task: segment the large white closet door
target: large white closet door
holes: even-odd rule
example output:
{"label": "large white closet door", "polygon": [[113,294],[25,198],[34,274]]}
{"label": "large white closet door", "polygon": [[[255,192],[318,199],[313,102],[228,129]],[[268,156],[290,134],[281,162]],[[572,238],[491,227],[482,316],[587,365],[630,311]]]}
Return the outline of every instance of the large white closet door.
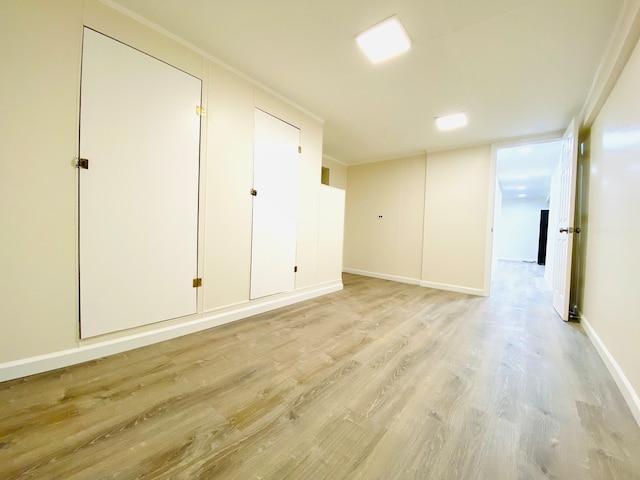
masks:
{"label": "large white closet door", "polygon": [[93,336],[196,313],[196,291],[192,281],[197,275],[198,189],[200,117],[195,113],[201,98],[201,81],[171,66],[94,31],[85,28],[84,35],[81,90],[80,157],[89,159],[89,168],[79,172],[80,321],[82,339]]}
{"label": "large white closet door", "polygon": [[262,111],[255,109],[254,157],[254,188],[251,272],[251,299],[293,290],[295,283],[295,275],[298,192],[299,129],[292,126]]}

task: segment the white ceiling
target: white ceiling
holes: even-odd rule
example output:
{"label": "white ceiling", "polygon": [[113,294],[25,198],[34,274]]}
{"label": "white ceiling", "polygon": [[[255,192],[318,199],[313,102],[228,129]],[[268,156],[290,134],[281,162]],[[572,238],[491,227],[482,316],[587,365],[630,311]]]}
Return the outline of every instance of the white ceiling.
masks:
{"label": "white ceiling", "polygon": [[[583,104],[624,0],[219,0],[115,0],[120,5],[175,34],[286,97],[325,120],[324,153],[341,162],[351,164],[564,129]],[[414,44],[409,52],[376,66],[370,63],[356,45],[355,36],[372,25],[397,13]],[[441,133],[435,129],[434,117],[465,110],[470,120],[467,128]]]}
{"label": "white ceiling", "polygon": [[562,145],[562,140],[541,143],[527,144],[497,149],[496,157],[496,170],[498,182],[502,191],[503,199],[519,198],[519,195],[524,195],[526,199],[535,198],[547,198],[550,191],[551,177],[559,161]]}

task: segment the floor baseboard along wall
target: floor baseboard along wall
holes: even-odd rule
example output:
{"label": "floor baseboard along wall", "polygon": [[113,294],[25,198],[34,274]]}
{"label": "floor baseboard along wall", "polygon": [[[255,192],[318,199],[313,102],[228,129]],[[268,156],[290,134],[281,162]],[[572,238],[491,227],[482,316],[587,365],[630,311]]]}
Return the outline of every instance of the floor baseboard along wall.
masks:
{"label": "floor baseboard along wall", "polygon": [[222,312],[212,312],[204,313],[201,317],[181,323],[88,345],[81,345],[74,348],[0,364],[0,382],[28,376],[92,360],[186,335],[229,323],[296,303],[342,290],[343,286],[341,280],[278,296],[269,297],[237,305]]}
{"label": "floor baseboard along wall", "polygon": [[347,268],[344,268],[342,272],[358,275],[376,278],[414,285],[420,285],[420,280],[412,278],[378,273]]}
{"label": "floor baseboard along wall", "polygon": [[582,316],[580,322],[591,341],[608,369],[626,401],[638,425],[640,425],[640,398],[627,378],[623,371],[591,325],[588,321],[586,317]]}

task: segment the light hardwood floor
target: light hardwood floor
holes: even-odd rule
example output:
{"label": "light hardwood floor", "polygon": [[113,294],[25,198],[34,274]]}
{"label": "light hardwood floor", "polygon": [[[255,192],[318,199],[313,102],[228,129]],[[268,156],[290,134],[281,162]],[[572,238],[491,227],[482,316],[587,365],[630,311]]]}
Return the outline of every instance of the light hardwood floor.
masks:
{"label": "light hardwood floor", "polygon": [[0,478],[123,479],[428,479],[513,479],[640,479],[640,431],[608,372],[578,323],[564,323],[555,314],[538,265],[506,263],[500,265],[491,298],[480,298],[346,274],[344,291],[207,331],[81,365],[0,384]]}

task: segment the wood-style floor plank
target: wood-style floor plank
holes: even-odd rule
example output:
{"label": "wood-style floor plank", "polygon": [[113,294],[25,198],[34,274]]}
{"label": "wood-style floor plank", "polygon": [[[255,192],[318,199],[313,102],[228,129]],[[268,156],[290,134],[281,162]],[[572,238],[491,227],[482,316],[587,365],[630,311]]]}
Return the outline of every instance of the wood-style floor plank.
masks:
{"label": "wood-style floor plank", "polygon": [[461,479],[541,479],[628,480],[640,478],[640,430],[612,379],[579,324],[562,322],[552,309],[540,266],[501,262],[488,299],[346,274],[344,291],[173,340],[80,365],[0,384],[0,479],[43,478],[88,479],[356,479],[360,480]]}

